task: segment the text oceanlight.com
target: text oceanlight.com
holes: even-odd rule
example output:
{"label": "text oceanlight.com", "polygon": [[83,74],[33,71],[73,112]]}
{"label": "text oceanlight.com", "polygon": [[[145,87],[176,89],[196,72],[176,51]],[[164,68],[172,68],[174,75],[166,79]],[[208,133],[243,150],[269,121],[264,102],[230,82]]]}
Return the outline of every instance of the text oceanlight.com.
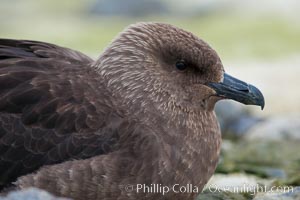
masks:
{"label": "text oceanlight.com", "polygon": [[[197,193],[197,194],[202,191],[198,187],[191,184],[182,185],[178,184],[175,184],[171,186],[167,186],[160,184],[149,184],[151,185],[143,184],[137,184],[133,185],[127,184],[129,185],[122,186],[121,190],[122,189],[123,189],[127,192],[146,193],[153,193],[160,194],[164,195],[168,193]],[[250,185],[244,184],[240,186],[218,186],[214,185],[206,186],[206,190],[207,190],[212,193],[224,192],[241,193],[246,193],[254,195],[257,193],[280,193],[293,192],[293,187],[291,186],[274,186],[270,187],[259,185],[260,184],[254,185]]]}
{"label": "text oceanlight.com", "polygon": [[241,193],[247,193],[253,195],[257,194],[258,193],[282,193],[293,192],[293,187],[291,186],[272,186],[268,187],[265,185],[255,184],[257,185],[242,184],[244,185],[238,186],[219,186],[211,185],[208,187],[206,187],[209,191],[213,193],[222,192]]}

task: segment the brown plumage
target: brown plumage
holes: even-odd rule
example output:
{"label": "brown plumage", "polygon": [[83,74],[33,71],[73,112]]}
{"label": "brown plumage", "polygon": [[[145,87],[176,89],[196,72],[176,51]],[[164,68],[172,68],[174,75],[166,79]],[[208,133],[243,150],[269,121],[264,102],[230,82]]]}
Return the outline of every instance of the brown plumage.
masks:
{"label": "brown plumage", "polygon": [[0,39],[0,188],[15,187],[20,189],[33,186],[44,189],[56,195],[82,200],[143,199],[195,199],[197,192],[183,193],[170,192],[166,194],[126,191],[126,185],[130,184],[134,187],[138,184],[158,184],[171,187],[175,184],[182,186],[189,184],[201,190],[214,172],[219,156],[221,138],[220,131],[213,109],[216,102],[221,99],[230,98],[246,104],[264,105],[262,94],[254,87],[225,74],[220,59],[214,50],[206,43],[192,34],[170,25],[159,23],[140,23],[131,26],[120,34],[96,61],[76,51],[43,42]]}

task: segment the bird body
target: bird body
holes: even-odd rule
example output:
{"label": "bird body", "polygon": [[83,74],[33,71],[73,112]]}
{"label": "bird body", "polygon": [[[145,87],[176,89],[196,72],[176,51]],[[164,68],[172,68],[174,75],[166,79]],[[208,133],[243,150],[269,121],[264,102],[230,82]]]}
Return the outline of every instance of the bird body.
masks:
{"label": "bird body", "polygon": [[[232,92],[221,93],[227,85],[226,79],[235,80],[231,77],[224,76],[223,66],[215,51],[207,44],[192,34],[170,25],[159,23],[139,23],[129,27],[118,36],[96,61],[76,51],[43,42],[0,39],[0,188],[11,187],[19,189],[30,187],[42,188],[58,196],[70,197],[77,200],[84,199],[195,199],[213,173],[217,164],[220,150],[221,134],[213,109],[216,102],[224,98],[231,98],[247,104],[263,105],[261,93],[250,87],[246,93],[242,82],[229,91],[235,90],[240,96],[233,96]],[[138,185],[150,187],[155,184],[172,189],[166,193],[139,190]],[[196,191],[183,192],[171,191],[174,186],[185,186],[190,184]]]}

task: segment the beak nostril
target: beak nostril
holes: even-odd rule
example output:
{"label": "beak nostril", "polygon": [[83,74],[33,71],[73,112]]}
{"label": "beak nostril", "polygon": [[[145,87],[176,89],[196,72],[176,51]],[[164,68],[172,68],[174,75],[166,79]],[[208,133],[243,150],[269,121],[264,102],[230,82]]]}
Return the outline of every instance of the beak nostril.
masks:
{"label": "beak nostril", "polygon": [[248,93],[250,92],[249,85],[246,87],[248,88],[242,89],[240,91]]}
{"label": "beak nostril", "polygon": [[217,94],[217,96],[224,98],[230,99],[249,105],[258,105],[262,107],[263,109],[264,105],[264,98],[261,92],[255,87],[242,81],[235,78],[225,73],[223,82],[219,83],[208,83],[208,86],[215,90]]}

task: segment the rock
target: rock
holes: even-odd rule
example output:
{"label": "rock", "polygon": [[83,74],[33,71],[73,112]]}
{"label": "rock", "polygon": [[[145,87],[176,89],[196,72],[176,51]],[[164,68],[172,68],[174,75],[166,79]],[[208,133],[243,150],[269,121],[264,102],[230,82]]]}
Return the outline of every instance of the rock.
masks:
{"label": "rock", "polygon": [[207,184],[203,193],[199,195],[198,200],[208,200],[231,199],[245,199],[264,200],[300,200],[300,187],[287,186],[281,185],[277,185],[276,181],[264,179],[259,178],[252,175],[243,174],[239,173],[240,174],[231,174],[227,175],[219,174],[215,174]]}
{"label": "rock", "polygon": [[234,138],[239,137],[243,135],[251,128],[255,125],[263,120],[263,119],[256,117],[251,115],[251,112],[245,108],[245,106],[236,102],[230,101],[221,101],[216,104],[216,108],[215,109],[218,120],[220,124],[222,133],[225,137]]}
{"label": "rock", "polygon": [[261,123],[257,124],[250,129],[245,135],[245,139],[248,140],[257,140],[274,141],[291,140],[295,140],[300,141],[300,116],[279,116],[277,117],[273,117],[268,119]]}
{"label": "rock", "polygon": [[282,186],[282,191],[272,192],[271,191],[263,193],[258,193],[253,200],[299,200],[300,198],[300,187],[287,187],[283,188]]}
{"label": "rock", "polygon": [[243,194],[234,193],[228,192],[219,192],[215,193],[208,191],[210,190],[205,190],[198,196],[197,200],[229,200],[248,200],[247,196]]}
{"label": "rock", "polygon": [[0,197],[0,200],[71,200],[69,199],[56,197],[43,190],[35,188],[30,188],[24,190],[14,191],[10,192],[6,197]]}
{"label": "rock", "polygon": [[267,181],[264,180],[252,175],[248,175],[241,173],[236,173],[234,174],[230,174],[226,175],[222,174],[215,174],[209,181],[206,185],[205,188],[212,192],[217,192],[222,191],[236,193],[247,193],[251,192],[250,190],[254,189],[260,185],[267,185]]}
{"label": "rock", "polygon": [[210,200],[219,199],[235,199],[239,200],[248,199],[252,199],[255,194],[257,187],[265,186],[267,189],[271,183],[271,181],[266,180],[258,178],[254,176],[238,173],[240,174],[231,174],[227,175],[219,174],[215,174],[206,185],[203,194],[199,195],[198,200],[202,200],[206,199]]}

